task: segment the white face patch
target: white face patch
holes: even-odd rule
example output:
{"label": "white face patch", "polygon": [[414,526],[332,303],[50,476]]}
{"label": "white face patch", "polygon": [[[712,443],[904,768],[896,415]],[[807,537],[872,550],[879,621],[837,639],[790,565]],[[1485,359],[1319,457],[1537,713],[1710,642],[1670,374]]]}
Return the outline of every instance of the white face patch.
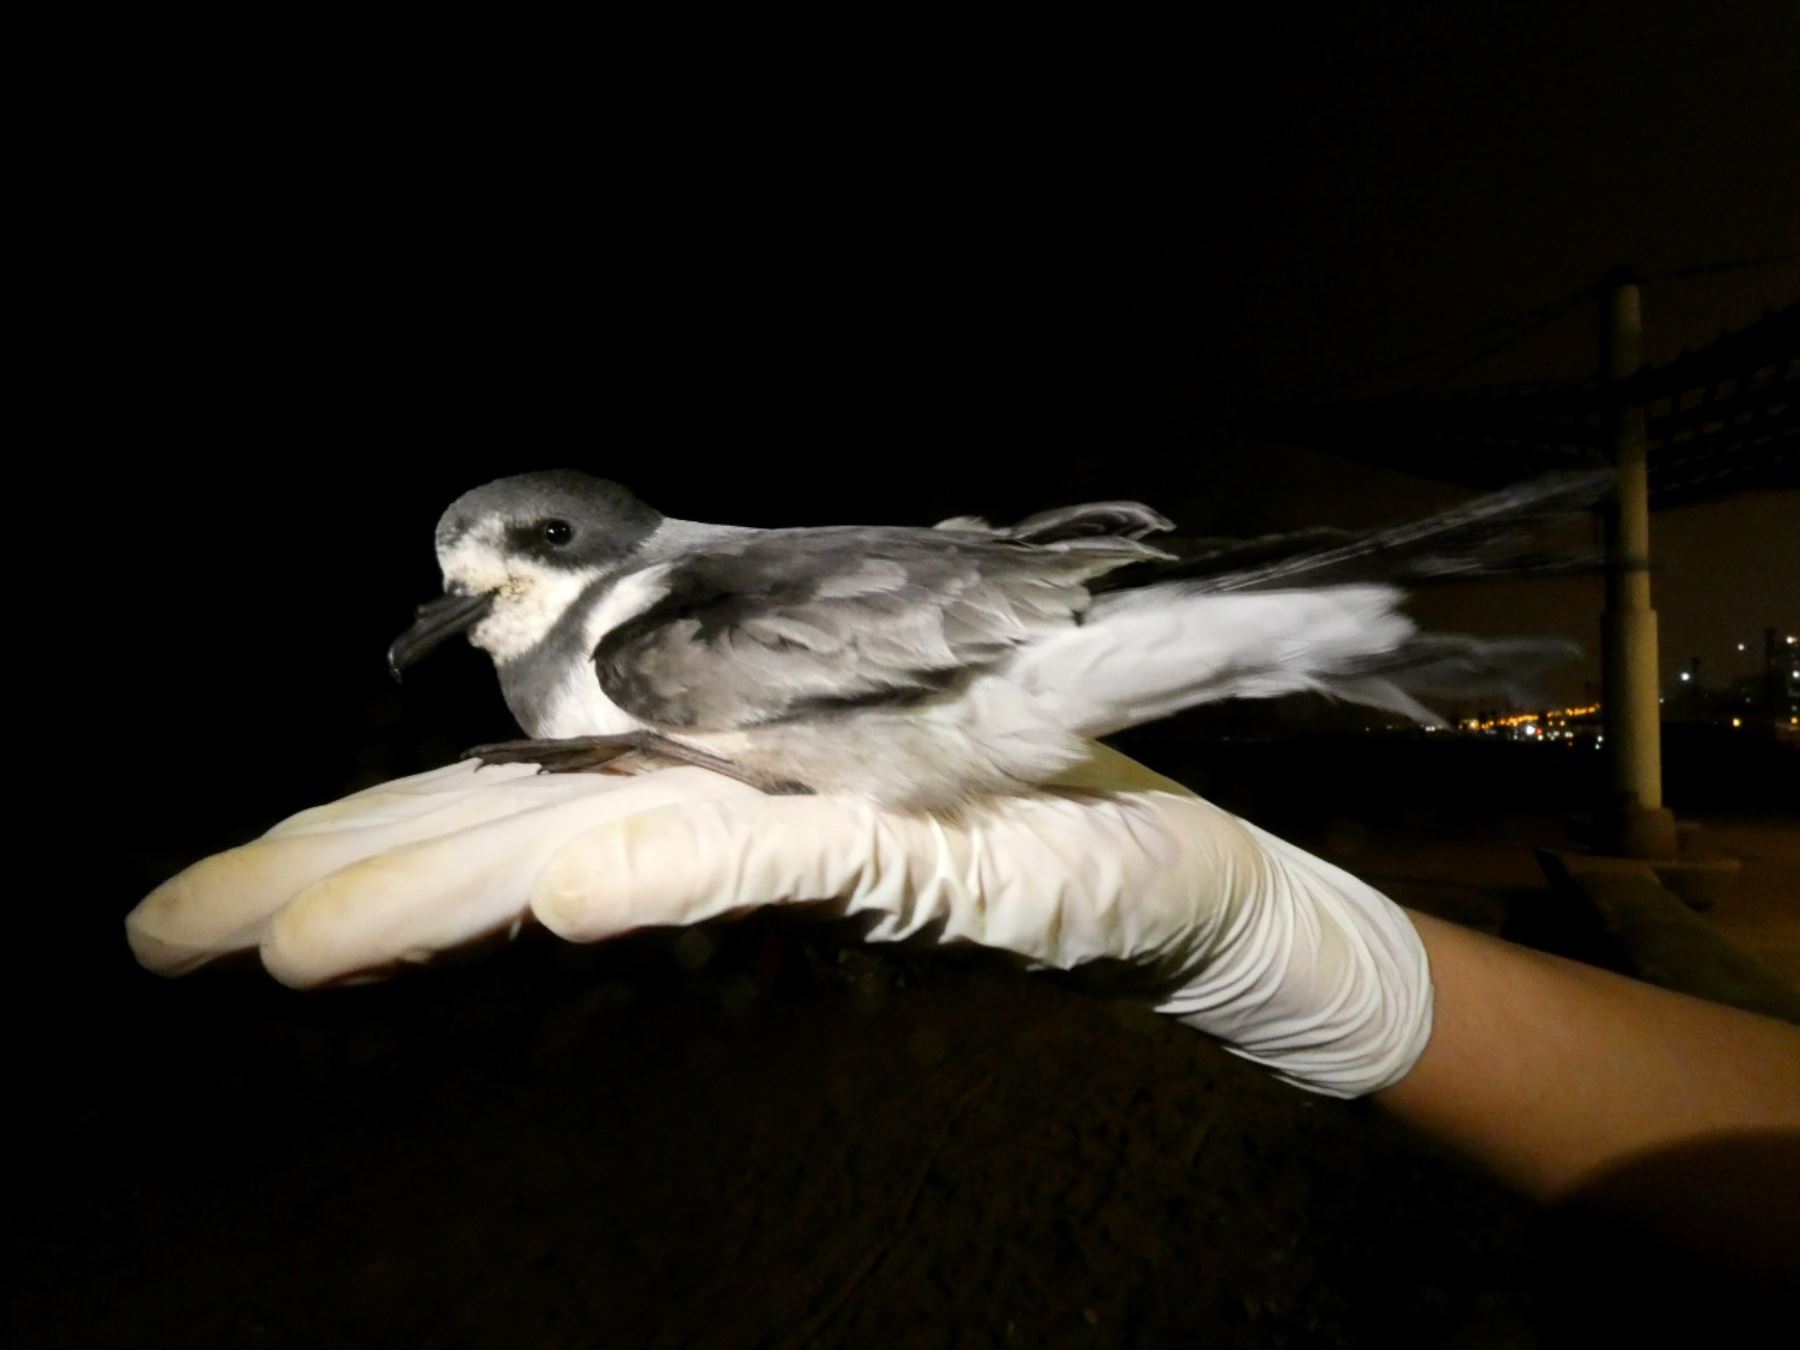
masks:
{"label": "white face patch", "polygon": [[501,546],[505,523],[489,519],[438,553],[445,588],[475,593],[493,592],[496,600],[488,615],[470,630],[469,641],[502,664],[522,656],[544,638],[582,591],[600,575],[600,568],[564,569],[546,566],[531,559],[507,554]]}

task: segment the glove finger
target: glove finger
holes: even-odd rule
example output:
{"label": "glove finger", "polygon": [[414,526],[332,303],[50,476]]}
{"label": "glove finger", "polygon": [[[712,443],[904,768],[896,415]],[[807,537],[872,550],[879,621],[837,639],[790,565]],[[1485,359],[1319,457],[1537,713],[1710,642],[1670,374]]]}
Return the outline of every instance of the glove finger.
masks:
{"label": "glove finger", "polygon": [[419,778],[382,786],[295,816],[253,842],[200,860],[155,889],[126,917],[127,939],[141,964],[159,974],[180,975],[219,957],[259,946],[271,917],[310,884],[350,864],[420,840],[453,833],[558,802],[604,796],[639,780],[605,775],[540,775],[529,765],[473,772],[475,766],[458,764],[455,773],[434,770],[430,791],[412,791]]}
{"label": "glove finger", "polygon": [[608,779],[605,791],[590,790],[362,856],[311,882],[273,916],[261,941],[262,962],[279,981],[303,988],[416,961],[513,926],[527,914],[530,890],[545,862],[566,839],[612,819],[723,798],[758,797],[754,788],[693,767],[679,767],[630,778]]}
{"label": "glove finger", "polygon": [[460,761],[420,774],[383,783],[297,813],[277,823],[262,835],[264,839],[343,828],[356,829],[368,823],[431,811],[447,797],[493,789],[501,784],[564,780],[572,775],[540,775],[535,765],[523,764],[486,767]]}
{"label": "glove finger", "polygon": [[569,941],[601,941],[641,927],[689,924],[729,912],[790,900],[842,898],[877,883],[885,868],[877,812],[861,803],[824,797],[759,797],[754,800],[673,806],[628,816],[566,839],[546,862],[528,898],[535,918]]}

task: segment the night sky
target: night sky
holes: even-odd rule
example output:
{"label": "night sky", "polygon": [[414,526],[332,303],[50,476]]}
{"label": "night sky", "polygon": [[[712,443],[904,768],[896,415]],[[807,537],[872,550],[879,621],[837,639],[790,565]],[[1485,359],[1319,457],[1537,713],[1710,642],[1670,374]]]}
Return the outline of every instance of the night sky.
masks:
{"label": "night sky", "polygon": [[[1279,8],[1214,29],[1181,82],[1145,77],[1156,98],[1120,103],[1085,75],[1044,71],[1031,87],[846,72],[805,82],[749,64],[608,51],[582,86],[557,77],[505,92],[424,58],[332,76],[264,71],[168,85],[100,123],[74,175],[103,207],[70,213],[70,235],[86,260],[67,307],[74,344],[97,374],[68,405],[60,438],[74,456],[102,444],[122,458],[80,525],[131,545],[104,626],[110,656],[89,666],[108,711],[180,747],[166,794],[121,829],[138,853],[193,851],[400,762],[381,745],[397,727],[450,748],[509,730],[486,663],[460,649],[395,695],[382,650],[436,584],[429,533],[444,503],[470,485],[525,468],[577,466],[623,480],[670,514],[755,524],[928,521],[970,511],[1006,518],[1084,498],[1141,497],[1199,533],[1379,522],[1460,499],[1464,490],[1257,440],[1238,417],[1252,398],[1537,378],[1578,378],[1593,369],[1595,321],[1582,311],[1469,370],[1462,335],[1588,284],[1622,260],[1653,270],[1800,251],[1800,13],[1790,3],[1552,6],[1533,18],[1486,7],[1382,20]],[[1800,501],[1793,493],[1739,498],[1656,519],[1666,661],[1699,653],[1717,671],[1766,623],[1800,622]],[[1800,296],[1800,264],[1655,285],[1646,298],[1650,358],[1661,360]],[[1476,590],[1428,602],[1432,623],[1485,631],[1562,632],[1594,645],[1598,583]],[[1356,377],[1421,349],[1440,354],[1370,380]],[[1578,697],[1591,670],[1570,669],[1551,692]]]}

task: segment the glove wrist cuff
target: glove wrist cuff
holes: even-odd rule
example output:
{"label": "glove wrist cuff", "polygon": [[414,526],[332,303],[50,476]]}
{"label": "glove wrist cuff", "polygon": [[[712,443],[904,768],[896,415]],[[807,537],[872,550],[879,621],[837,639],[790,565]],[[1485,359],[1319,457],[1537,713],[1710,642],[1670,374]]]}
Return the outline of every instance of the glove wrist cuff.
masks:
{"label": "glove wrist cuff", "polygon": [[1201,974],[1158,1008],[1223,1041],[1230,1051],[1265,1066],[1290,1084],[1325,1095],[1353,1099],[1390,1087],[1406,1076],[1422,1053],[1431,1033],[1433,992],[1428,958],[1421,938],[1404,911],[1366,883],[1249,826],[1267,851],[1267,873],[1252,903],[1243,906],[1221,932]]}

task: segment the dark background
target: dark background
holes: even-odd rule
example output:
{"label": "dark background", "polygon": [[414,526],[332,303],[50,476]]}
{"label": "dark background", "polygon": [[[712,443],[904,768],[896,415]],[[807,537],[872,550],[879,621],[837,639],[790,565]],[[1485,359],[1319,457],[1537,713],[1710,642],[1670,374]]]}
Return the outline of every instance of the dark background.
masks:
{"label": "dark background", "polygon": [[[93,376],[60,412],[58,445],[94,470],[87,493],[55,499],[87,558],[106,540],[107,581],[81,666],[120,721],[182,736],[163,807],[210,819],[222,801],[281,812],[386,750],[370,715],[459,741],[505,729],[498,698],[473,654],[457,652],[396,701],[380,653],[437,582],[429,544],[434,517],[461,490],[506,472],[570,464],[618,478],[672,515],[757,524],[930,520],[972,511],[1004,518],[1090,496],[1145,498],[1197,533],[1382,522],[1458,499],[1460,490],[1260,440],[1241,416],[1251,398],[1406,388],[1462,364],[1467,331],[1582,287],[1622,260],[1650,270],[1800,252],[1798,21],[1781,4],[1440,12],[1385,20],[1275,6],[1263,21],[1222,20],[1157,99],[1123,102],[1070,76],[1023,84],[756,80],[746,67],[650,60],[629,79],[476,89],[422,55],[402,78],[247,68],[223,79],[174,78],[108,120],[80,166],[94,209],[71,213],[81,299],[64,310]],[[1702,653],[1722,672],[1741,640],[1800,615],[1800,508],[1792,494],[1749,496],[1658,518],[1660,605],[1669,662]],[[1800,261],[1650,288],[1647,356],[1661,360],[1800,294]],[[1575,582],[1462,593],[1428,612],[1447,627],[1564,632],[1592,648],[1597,586]],[[1594,366],[1593,320],[1582,311],[1448,381],[1581,377]],[[1369,381],[1351,377],[1439,347],[1437,355]],[[1591,669],[1566,671],[1559,692],[1578,699]]]}
{"label": "dark background", "polygon": [[[289,35],[213,59],[214,32],[113,33],[105,63],[63,94],[70,148],[46,157],[46,409],[33,452],[56,486],[20,496],[42,537],[20,566],[33,613],[21,717],[58,802],[47,878],[22,893],[21,1060],[46,1136],[39,1190],[72,1292],[140,1258],[142,1247],[83,1244],[79,1175],[136,1186],[145,1233],[186,1186],[126,1146],[230,1116],[234,1072],[256,1119],[287,1141],[286,1182],[262,1175],[248,1152],[231,1179],[178,1152],[206,1186],[306,1191],[287,1057],[315,1057],[300,1079],[332,1129],[398,1130],[407,1110],[356,1115],[366,1069],[335,1058],[361,1031],[413,1066],[436,1033],[398,994],[310,1003],[247,983],[162,985],[132,968],[117,923],[157,880],[303,806],[509,732],[486,662],[458,647],[395,691],[381,654],[436,583],[429,532],[442,505],[475,482],[522,469],[575,465],[621,479],[670,514],[754,524],[1006,518],[1081,498],[1142,497],[1202,533],[1377,522],[1456,500],[1460,490],[1260,440],[1243,415],[1254,398],[1586,375],[1596,337],[1583,312],[1465,370],[1464,333],[1591,283],[1617,262],[1662,269],[1800,250],[1800,23],[1791,4],[1454,8],[1403,17],[1271,7],[1181,43],[1179,75],[1122,62],[1134,96],[1010,46],[957,72],[845,53],[831,76],[716,34],[712,53],[603,32],[472,61],[451,51],[468,33]],[[1666,659],[1730,660],[1730,641],[1800,617],[1800,509],[1791,493],[1747,496],[1657,519]],[[456,1055],[407,1081],[452,1112],[540,1032],[525,978],[481,967],[473,985],[433,984],[421,1007],[504,1007]],[[1653,286],[1646,299],[1649,358],[1661,360],[1800,295],[1800,264]],[[1434,601],[1433,621],[1485,631],[1560,631],[1592,642],[1596,587],[1576,581]],[[648,951],[590,958],[649,973],[554,967],[551,1002],[629,986],[679,1020],[668,962]],[[529,1149],[533,1111],[567,1090],[536,1085],[516,1113],[480,1127]],[[656,1102],[690,1090],[664,1057]],[[766,1027],[729,1042],[741,1058],[769,1041]],[[35,1312],[76,1306],[50,1283]],[[352,1199],[319,1230],[362,1221]],[[518,969],[573,959],[532,948]],[[821,37],[759,33],[776,50]],[[1463,1277],[1424,1276],[1424,1301]],[[827,1013],[781,1008],[797,1028]],[[694,1143],[713,1169],[728,1149]]]}

